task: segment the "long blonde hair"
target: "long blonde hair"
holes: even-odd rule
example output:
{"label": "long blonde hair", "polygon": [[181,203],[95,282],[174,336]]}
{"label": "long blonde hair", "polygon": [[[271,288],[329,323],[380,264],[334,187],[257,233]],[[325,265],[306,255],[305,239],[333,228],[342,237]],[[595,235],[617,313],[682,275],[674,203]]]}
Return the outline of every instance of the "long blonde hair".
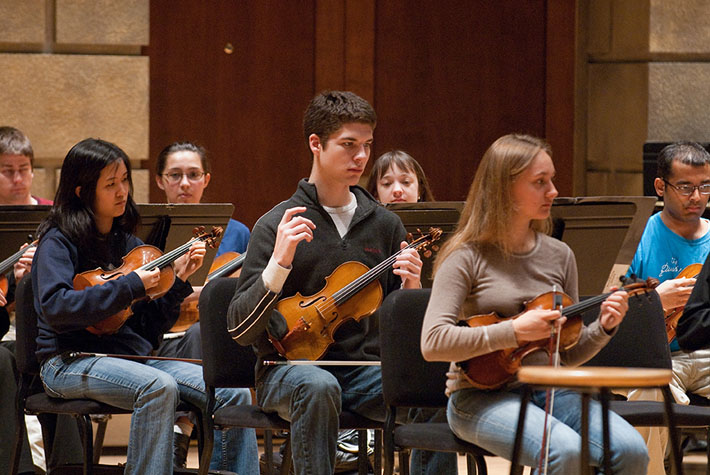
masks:
{"label": "long blonde hair", "polygon": [[[511,191],[515,179],[525,170],[540,151],[544,151],[552,156],[550,145],[540,138],[522,134],[510,134],[498,138],[486,151],[479,165],[468,193],[467,198],[454,234],[449,238],[437,255],[434,268],[434,274],[443,261],[455,250],[468,243],[476,245],[495,245],[506,255],[513,253],[508,238],[508,228],[515,212]],[[548,232],[550,228],[550,219],[542,220],[533,220],[530,227],[537,231]]]}

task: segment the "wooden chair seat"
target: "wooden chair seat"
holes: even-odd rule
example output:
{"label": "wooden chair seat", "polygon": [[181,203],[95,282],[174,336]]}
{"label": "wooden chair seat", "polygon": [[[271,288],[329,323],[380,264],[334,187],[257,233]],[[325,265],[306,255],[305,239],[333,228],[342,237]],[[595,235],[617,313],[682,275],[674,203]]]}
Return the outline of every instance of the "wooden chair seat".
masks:
{"label": "wooden chair seat", "polygon": [[521,367],[517,374],[518,380],[526,384],[573,388],[630,388],[657,387],[669,384],[672,378],[672,370],[664,369],[640,368],[606,367],[562,367],[554,368],[542,366]]}

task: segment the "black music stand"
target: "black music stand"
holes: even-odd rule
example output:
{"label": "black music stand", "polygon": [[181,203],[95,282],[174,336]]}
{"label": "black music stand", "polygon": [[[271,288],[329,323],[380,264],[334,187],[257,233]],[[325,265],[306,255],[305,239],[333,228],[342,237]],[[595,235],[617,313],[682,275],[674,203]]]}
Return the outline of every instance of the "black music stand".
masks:
{"label": "black music stand", "polygon": [[[146,204],[140,203],[138,207],[142,222],[136,232],[137,236],[146,243],[152,244],[164,251],[168,251],[174,249],[190,240],[193,236],[193,229],[198,226],[204,226],[206,231],[210,231],[214,226],[221,226],[225,231],[234,209],[234,205],[229,203],[173,204]],[[208,247],[203,265],[188,279],[193,286],[199,286],[203,285],[217,250]]]}
{"label": "black music stand", "polygon": [[[632,260],[648,219],[653,212],[656,198],[652,197],[559,197],[555,199],[552,209],[553,226],[552,235],[568,244],[575,253],[579,271],[579,296],[597,295],[610,286],[619,284],[619,278],[625,274]],[[416,236],[417,229],[425,231],[430,227],[440,227],[443,232],[442,238],[435,244],[441,245],[455,230],[464,202],[421,202],[391,204],[386,207],[399,216],[407,230]],[[423,287],[431,287],[431,274],[434,255],[423,259],[422,282]]]}
{"label": "black music stand", "polygon": [[[407,231],[412,234],[415,239],[419,236],[419,230],[425,234],[431,226],[442,229],[442,237],[433,245],[440,247],[450,236],[454,231],[459,219],[460,214],[463,208],[464,202],[452,201],[448,202],[427,202],[405,203],[393,203],[385,206],[399,216]],[[423,288],[430,288],[432,284],[432,277],[433,263],[436,251],[430,248],[432,253],[428,258],[420,253],[423,263],[421,280]]]}
{"label": "black music stand", "polygon": [[612,286],[621,284],[619,278],[625,275],[632,260],[648,219],[653,212],[656,200],[654,197],[603,197],[556,198],[551,213],[554,220],[562,220],[564,224],[560,239],[569,245],[575,254],[579,276],[579,297],[598,295]]}
{"label": "black music stand", "polygon": [[19,250],[22,245],[36,239],[36,230],[41,221],[46,217],[51,207],[50,205],[0,205],[0,237],[3,243],[0,252],[0,260],[4,260]]}

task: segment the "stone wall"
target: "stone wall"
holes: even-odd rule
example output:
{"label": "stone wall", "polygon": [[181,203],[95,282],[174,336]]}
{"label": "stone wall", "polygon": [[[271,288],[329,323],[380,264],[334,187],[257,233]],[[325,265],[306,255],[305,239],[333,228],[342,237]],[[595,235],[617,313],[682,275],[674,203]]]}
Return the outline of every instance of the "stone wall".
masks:
{"label": "stone wall", "polygon": [[[3,0],[0,4],[0,94],[0,123],[20,128],[31,140],[35,153],[35,174],[32,194],[53,198],[59,168],[63,158],[72,145],[87,137],[98,137],[115,143],[127,152],[135,169],[148,157],[149,123],[149,65],[147,56],[141,56],[141,48],[149,42],[149,0]],[[136,202],[148,202],[148,171],[137,169],[133,174]]]}
{"label": "stone wall", "polygon": [[688,140],[710,142],[710,4],[710,0],[603,0],[584,1],[580,0],[580,39],[586,42],[586,57],[583,61],[580,86],[586,88],[586,101],[578,106],[586,108],[586,124],[576,131],[584,136],[583,159],[586,172],[584,195],[642,195],[642,150],[644,142]]}

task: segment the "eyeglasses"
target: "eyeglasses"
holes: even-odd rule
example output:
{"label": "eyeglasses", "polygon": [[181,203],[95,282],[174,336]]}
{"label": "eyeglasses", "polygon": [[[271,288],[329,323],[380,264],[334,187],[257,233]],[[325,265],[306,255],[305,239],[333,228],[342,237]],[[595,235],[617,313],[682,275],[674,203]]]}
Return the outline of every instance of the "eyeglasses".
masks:
{"label": "eyeglasses", "polygon": [[202,179],[206,172],[200,171],[191,171],[186,173],[178,172],[172,172],[161,175],[164,176],[170,184],[179,184],[182,180],[183,176],[186,176],[189,181],[194,183],[198,182]]}
{"label": "eyeglasses", "polygon": [[690,196],[695,192],[696,188],[701,195],[710,195],[710,184],[704,184],[696,186],[692,185],[674,185],[664,179],[663,181],[668,185],[677,191],[680,195],[685,196]]}

